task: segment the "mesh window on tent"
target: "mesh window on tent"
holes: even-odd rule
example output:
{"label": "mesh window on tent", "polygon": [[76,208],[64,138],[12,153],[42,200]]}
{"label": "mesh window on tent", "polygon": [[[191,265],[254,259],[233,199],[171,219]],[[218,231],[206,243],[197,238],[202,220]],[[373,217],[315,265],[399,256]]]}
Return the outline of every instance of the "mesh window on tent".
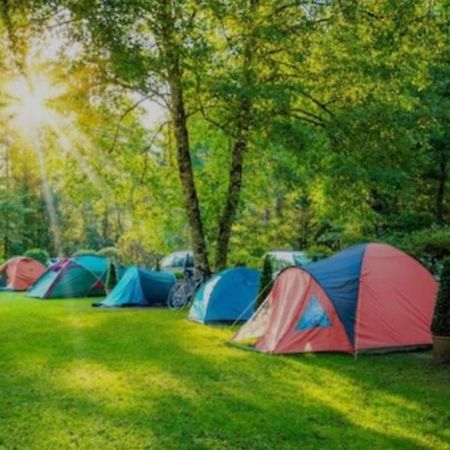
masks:
{"label": "mesh window on tent", "polygon": [[331,326],[331,322],[327,314],[324,309],[315,295],[312,295],[307,306],[300,319],[296,326],[296,330],[307,330],[319,327],[319,328],[323,328]]}

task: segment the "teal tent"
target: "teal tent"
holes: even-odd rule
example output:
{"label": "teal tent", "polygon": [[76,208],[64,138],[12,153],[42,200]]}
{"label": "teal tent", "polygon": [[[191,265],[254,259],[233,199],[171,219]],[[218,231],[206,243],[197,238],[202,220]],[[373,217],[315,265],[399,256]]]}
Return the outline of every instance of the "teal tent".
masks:
{"label": "teal tent", "polygon": [[94,306],[116,307],[135,306],[141,306],[166,305],[168,295],[170,290],[176,282],[175,276],[171,273],[146,270],[136,267],[130,267],[125,272],[118,283],[104,301],[93,305]]}
{"label": "teal tent", "polygon": [[206,282],[196,294],[191,308],[189,312],[188,318],[201,323],[218,322],[227,322],[239,320],[247,320],[253,315],[255,302],[258,293],[260,278],[260,272],[256,270],[244,267],[238,267],[225,270],[215,275]]}
{"label": "teal tent", "polygon": [[38,298],[70,298],[105,295],[104,284],[107,272],[108,260],[102,257],[94,255],[85,255],[62,260],[50,267],[33,285],[28,292],[28,296]]}

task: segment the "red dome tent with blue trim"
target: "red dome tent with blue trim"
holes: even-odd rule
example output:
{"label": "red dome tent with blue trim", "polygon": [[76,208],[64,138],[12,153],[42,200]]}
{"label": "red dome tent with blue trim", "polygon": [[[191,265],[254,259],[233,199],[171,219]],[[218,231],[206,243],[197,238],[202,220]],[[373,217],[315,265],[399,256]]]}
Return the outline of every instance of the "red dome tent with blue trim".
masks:
{"label": "red dome tent with blue trim", "polygon": [[438,286],[430,272],[412,257],[388,245],[382,244],[360,244],[324,260],[300,268],[292,267],[285,270],[279,275],[271,292],[255,314],[239,331],[233,339],[234,343],[251,344],[259,351],[272,353],[329,352],[333,351],[355,353],[362,351],[400,349],[432,344],[430,328]]}

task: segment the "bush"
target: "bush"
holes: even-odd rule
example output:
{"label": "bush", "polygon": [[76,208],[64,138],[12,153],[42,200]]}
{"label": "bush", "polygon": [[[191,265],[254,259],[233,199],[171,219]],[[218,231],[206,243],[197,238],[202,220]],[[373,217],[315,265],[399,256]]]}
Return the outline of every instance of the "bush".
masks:
{"label": "bush", "polygon": [[117,272],[115,263],[112,258],[109,261],[106,280],[105,283],[105,289],[107,293],[111,292],[116,285],[117,283]]}
{"label": "bush", "polygon": [[307,256],[313,260],[314,262],[332,255],[335,252],[329,248],[325,246],[319,245],[313,245],[315,246],[310,246],[306,251]]}
{"label": "bush", "polygon": [[417,259],[435,275],[440,276],[442,269],[442,261],[446,258],[450,257],[450,227],[436,228],[438,227],[432,227],[403,236],[393,235],[385,237],[386,241],[406,252]]}
{"label": "bush", "polygon": [[259,290],[257,299],[257,303],[255,306],[257,309],[265,299],[267,295],[270,291],[273,285],[273,271],[271,258],[268,254],[264,258]]}
{"label": "bush", "polygon": [[327,253],[327,257],[330,250],[334,252],[338,251],[343,250],[354,245],[365,243],[373,241],[375,237],[369,234],[363,234],[352,231],[335,229],[337,230],[328,231],[323,233],[318,236],[315,242],[317,246],[321,249],[328,249]]}
{"label": "bush", "polygon": [[340,249],[341,247],[342,232],[340,231],[328,231],[330,232],[322,233],[316,240],[319,245],[336,251]]}
{"label": "bush", "polygon": [[359,233],[351,232],[347,231],[342,234],[341,239],[341,249],[345,249],[351,246],[368,243],[368,242],[372,242],[376,239],[375,238],[374,236],[366,235]]}
{"label": "bush", "polygon": [[184,273],[182,272],[171,272],[176,276],[174,277],[178,280],[183,280],[184,278]]}
{"label": "bush", "polygon": [[450,228],[434,229],[433,228],[412,234],[411,242],[412,246],[411,251],[424,255],[428,255],[441,260],[450,256]]}
{"label": "bush", "polygon": [[432,333],[436,336],[446,336],[450,337],[450,258],[446,258],[443,263],[443,267],[439,290],[432,324]]}
{"label": "bush", "polygon": [[96,250],[90,249],[80,249],[73,253],[72,257],[91,255],[98,255],[98,253]]}
{"label": "bush", "polygon": [[37,248],[33,248],[28,250],[24,253],[24,256],[35,259],[45,265],[48,265],[50,257],[49,256],[48,252],[42,249]]}
{"label": "bush", "polygon": [[174,272],[173,274],[177,280],[183,280],[184,278],[184,273],[182,272]]}
{"label": "bush", "polygon": [[98,255],[109,259],[113,259],[117,260],[118,258],[118,250],[116,247],[110,246],[112,247],[105,247],[101,249],[97,252]]}

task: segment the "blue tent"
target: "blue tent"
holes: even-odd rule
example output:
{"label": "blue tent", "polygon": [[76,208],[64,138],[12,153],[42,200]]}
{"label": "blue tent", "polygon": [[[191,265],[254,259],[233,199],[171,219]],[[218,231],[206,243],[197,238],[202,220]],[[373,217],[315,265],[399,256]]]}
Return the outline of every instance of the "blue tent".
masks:
{"label": "blue tent", "polygon": [[258,292],[260,280],[260,273],[256,270],[244,267],[238,267],[225,270],[217,274],[205,283],[195,296],[188,318],[201,323],[242,320],[247,320],[254,314],[254,305]]}
{"label": "blue tent", "polygon": [[105,300],[94,306],[120,307],[129,306],[141,306],[166,305],[168,294],[170,290],[177,280],[174,275],[170,273],[145,270],[137,267],[130,267],[125,272],[118,283]]}

